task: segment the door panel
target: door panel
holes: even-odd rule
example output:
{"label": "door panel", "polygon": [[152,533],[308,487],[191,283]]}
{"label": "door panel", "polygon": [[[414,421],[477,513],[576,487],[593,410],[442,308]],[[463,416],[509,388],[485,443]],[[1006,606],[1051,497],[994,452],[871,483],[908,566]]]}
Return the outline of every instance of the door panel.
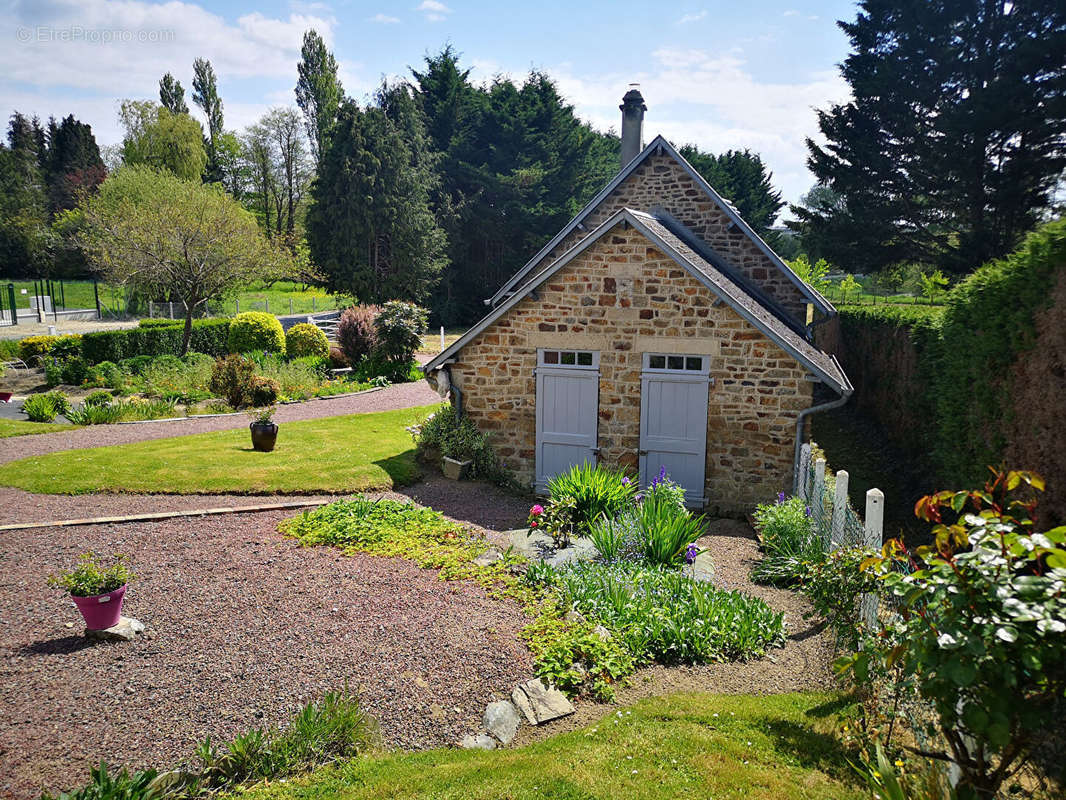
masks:
{"label": "door panel", "polygon": [[536,421],[536,483],[539,490],[545,489],[549,480],[572,466],[586,462],[596,463],[595,452],[597,445],[598,370],[572,370],[538,367],[537,376]]}
{"label": "door panel", "polygon": [[644,373],[642,379],[640,445],[641,455],[640,460],[641,484],[646,486],[665,468],[671,479],[686,490],[686,502],[696,507],[704,503],[706,437],[708,405],[708,380],[706,376],[662,373]]}

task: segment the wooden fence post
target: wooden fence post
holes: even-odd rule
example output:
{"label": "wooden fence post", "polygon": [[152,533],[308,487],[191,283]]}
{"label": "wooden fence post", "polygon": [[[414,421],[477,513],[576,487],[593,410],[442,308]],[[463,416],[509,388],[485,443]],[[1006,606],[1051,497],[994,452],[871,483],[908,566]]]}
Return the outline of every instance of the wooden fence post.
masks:
{"label": "wooden fence post", "polygon": [[293,299],[290,295],[289,300],[289,315],[293,315]]}
{"label": "wooden fence post", "polygon": [[174,318],[174,305],[172,301],[170,301],[169,304],[169,319],[173,320]]}
{"label": "wooden fence post", "polygon": [[848,504],[848,489],[849,475],[845,470],[841,470],[836,473],[836,483],[832,514],[830,541],[831,550],[836,550],[844,544],[844,535],[846,516]]}
{"label": "wooden fence post", "polygon": [[812,509],[812,515],[815,525],[819,528],[818,533],[824,544],[825,532],[824,528],[825,506],[824,500],[826,459],[820,457],[814,464],[814,470],[812,496],[808,503]]}
{"label": "wooden fence post", "polygon": [[[866,495],[865,523],[864,532],[864,545],[876,551],[880,551],[883,544],[884,493],[876,487],[868,491]],[[865,593],[861,602],[863,624],[869,632],[876,629],[878,614],[878,596],[874,593]]]}
{"label": "wooden fence post", "polygon": [[798,466],[797,485],[797,489],[796,493],[805,504],[809,504],[810,500],[807,491],[807,483],[810,469],[811,447],[809,443],[804,443],[801,448],[800,463]]}
{"label": "wooden fence post", "polygon": [[236,314],[240,314],[239,298],[236,298],[235,301]]}
{"label": "wooden fence post", "polygon": [[149,318],[152,318],[154,315],[153,301],[149,300],[148,303]]}

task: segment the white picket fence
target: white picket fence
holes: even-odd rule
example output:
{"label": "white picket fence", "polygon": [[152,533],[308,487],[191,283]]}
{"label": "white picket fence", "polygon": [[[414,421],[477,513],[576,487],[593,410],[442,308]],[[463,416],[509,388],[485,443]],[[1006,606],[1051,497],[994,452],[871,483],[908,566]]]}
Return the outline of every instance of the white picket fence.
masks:
{"label": "white picket fence", "polygon": [[[848,495],[849,475],[846,470],[837,470],[831,491],[826,480],[826,462],[824,458],[813,459],[811,444],[804,444],[801,449],[800,470],[797,481],[797,494],[810,509],[812,519],[827,552],[844,547],[861,545],[879,552],[883,545],[884,493],[875,487],[866,492],[865,516],[861,518],[851,506]],[[863,621],[869,628],[873,628],[877,621],[878,603],[876,595],[868,594],[862,598]]]}

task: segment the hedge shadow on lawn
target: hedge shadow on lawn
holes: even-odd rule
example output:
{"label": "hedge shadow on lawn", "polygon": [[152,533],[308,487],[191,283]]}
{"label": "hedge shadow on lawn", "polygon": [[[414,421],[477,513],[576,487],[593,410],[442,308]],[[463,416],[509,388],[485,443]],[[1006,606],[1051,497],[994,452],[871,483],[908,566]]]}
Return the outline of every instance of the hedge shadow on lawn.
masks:
{"label": "hedge shadow on lawn", "polygon": [[816,731],[812,727],[788,720],[764,717],[759,722],[773,740],[775,750],[792,755],[800,767],[819,771],[845,783],[854,784],[859,783],[859,775],[848,766],[848,762],[859,763],[860,756],[857,751],[842,746],[839,740],[829,734]]}

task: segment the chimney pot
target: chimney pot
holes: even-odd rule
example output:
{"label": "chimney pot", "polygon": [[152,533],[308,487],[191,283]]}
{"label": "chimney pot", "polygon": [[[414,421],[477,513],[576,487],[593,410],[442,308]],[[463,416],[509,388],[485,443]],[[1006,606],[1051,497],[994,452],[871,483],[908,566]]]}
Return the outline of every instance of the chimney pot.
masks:
{"label": "chimney pot", "polygon": [[618,107],[622,111],[621,144],[621,169],[626,166],[643,150],[643,122],[644,114],[647,109],[638,84],[630,84],[630,88],[623,97],[622,104]]}

